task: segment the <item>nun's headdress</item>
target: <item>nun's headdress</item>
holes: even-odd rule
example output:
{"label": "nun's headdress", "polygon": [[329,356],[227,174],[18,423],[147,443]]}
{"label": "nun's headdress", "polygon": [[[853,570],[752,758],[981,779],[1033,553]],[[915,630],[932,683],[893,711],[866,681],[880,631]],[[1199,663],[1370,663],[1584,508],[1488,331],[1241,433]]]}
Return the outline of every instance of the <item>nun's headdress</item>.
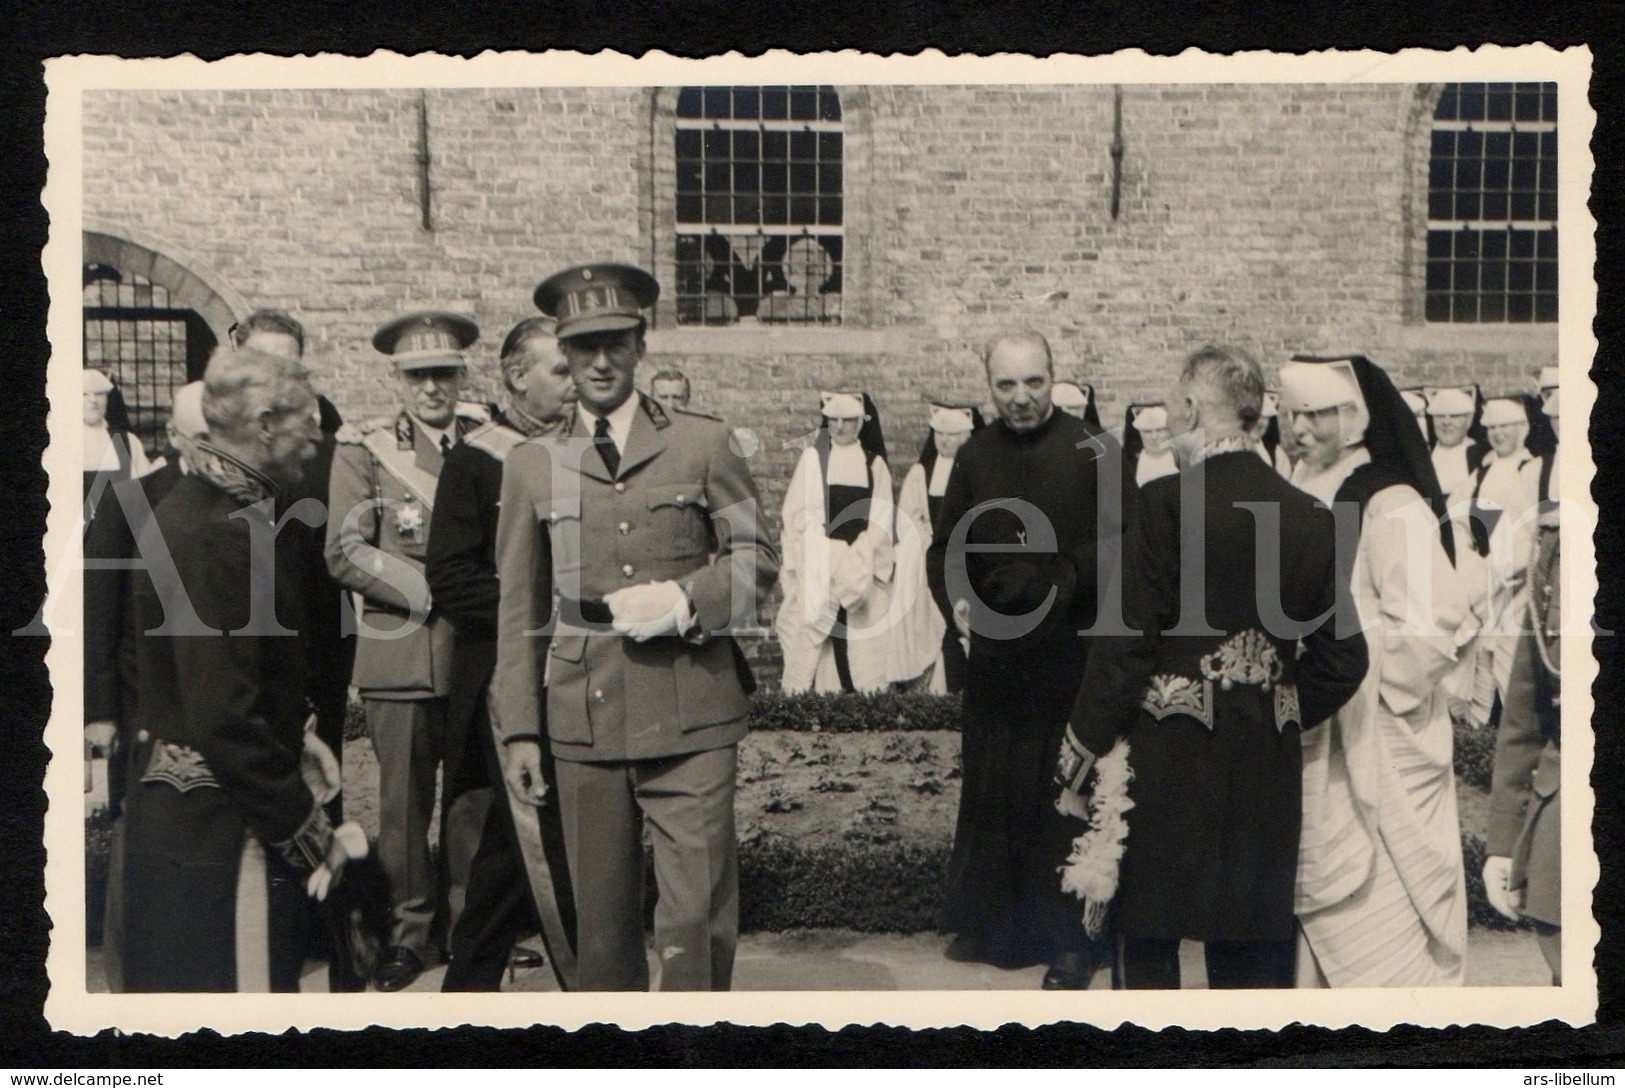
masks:
{"label": "nun's headdress", "polygon": [[1166,407],[1162,402],[1130,404],[1126,410],[1122,442],[1126,465],[1131,473],[1145,447],[1144,431],[1164,429],[1168,426]]}
{"label": "nun's headdress", "polygon": [[919,459],[927,474],[927,479],[938,457],[936,438],[937,433],[961,433],[979,431],[984,424],[984,418],[978,406],[929,401],[929,426]]}
{"label": "nun's headdress", "polygon": [[881,423],[874,401],[866,392],[847,391],[825,392],[820,393],[821,425],[820,441],[827,441],[828,422],[833,419],[862,419],[857,441],[870,457],[887,458]]}
{"label": "nun's headdress", "polygon": [[1100,422],[1093,385],[1068,381],[1057,381],[1052,384],[1052,402],[1056,408],[1099,426]]}
{"label": "nun's headdress", "polygon": [[1282,405],[1293,411],[1338,407],[1345,422],[1344,441],[1350,445],[1350,418],[1358,423],[1371,463],[1356,470],[1338,491],[1337,500],[1357,502],[1362,510],[1371,496],[1381,489],[1401,483],[1411,486],[1426,500],[1436,516],[1442,546],[1453,565],[1456,553],[1445,502],[1429,450],[1407,403],[1384,369],[1360,354],[1332,359],[1296,355],[1282,370]]}

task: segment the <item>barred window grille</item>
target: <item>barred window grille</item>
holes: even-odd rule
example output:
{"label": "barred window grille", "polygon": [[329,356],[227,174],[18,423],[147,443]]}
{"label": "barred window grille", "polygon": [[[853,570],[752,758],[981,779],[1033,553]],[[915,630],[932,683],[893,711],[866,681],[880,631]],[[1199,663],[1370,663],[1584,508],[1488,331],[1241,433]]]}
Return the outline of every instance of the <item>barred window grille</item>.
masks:
{"label": "barred window grille", "polygon": [[1430,160],[1425,318],[1432,322],[1555,322],[1558,317],[1557,248],[1557,89],[1556,83],[1474,83],[1446,85],[1435,108]]}
{"label": "barred window grille", "polygon": [[679,90],[676,113],[676,303],[679,324],[723,325],[754,321],[770,323],[840,323],[841,315],[843,240],[842,113],[837,91],[827,86],[770,86],[766,87],[690,87]]}
{"label": "barred window grille", "polygon": [[86,267],[83,300],[84,366],[102,369],[118,387],[129,416],[130,428],[150,454],[163,448],[175,389],[201,376],[216,340],[206,321],[193,310],[173,306],[167,289],[136,274],[122,273],[104,264]]}

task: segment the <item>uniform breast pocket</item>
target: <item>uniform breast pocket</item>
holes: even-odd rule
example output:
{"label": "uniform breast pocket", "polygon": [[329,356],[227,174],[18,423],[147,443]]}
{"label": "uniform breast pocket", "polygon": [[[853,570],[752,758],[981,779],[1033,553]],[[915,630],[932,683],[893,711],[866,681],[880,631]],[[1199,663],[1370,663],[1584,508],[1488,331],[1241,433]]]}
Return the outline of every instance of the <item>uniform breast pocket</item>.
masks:
{"label": "uniform breast pocket", "polygon": [[579,596],[583,550],[582,533],[582,519],[578,509],[573,511],[559,510],[539,510],[538,517],[542,528],[548,533],[556,588],[578,587],[570,591],[572,596]]}
{"label": "uniform breast pocket", "polygon": [[652,486],[648,498],[650,527],[657,540],[668,543],[672,550],[670,558],[677,559],[693,555],[704,556],[710,551],[709,505],[704,485],[700,483],[675,483]]}

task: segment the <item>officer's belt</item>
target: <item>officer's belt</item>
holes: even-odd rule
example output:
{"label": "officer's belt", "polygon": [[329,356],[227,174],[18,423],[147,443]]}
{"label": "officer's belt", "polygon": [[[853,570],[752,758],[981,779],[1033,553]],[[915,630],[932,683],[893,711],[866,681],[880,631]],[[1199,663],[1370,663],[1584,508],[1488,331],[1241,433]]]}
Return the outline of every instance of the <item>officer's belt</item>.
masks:
{"label": "officer's belt", "polygon": [[608,630],[613,622],[613,613],[606,601],[601,598],[591,598],[579,599],[559,596],[556,600],[556,616],[572,627],[580,626],[589,630]]}

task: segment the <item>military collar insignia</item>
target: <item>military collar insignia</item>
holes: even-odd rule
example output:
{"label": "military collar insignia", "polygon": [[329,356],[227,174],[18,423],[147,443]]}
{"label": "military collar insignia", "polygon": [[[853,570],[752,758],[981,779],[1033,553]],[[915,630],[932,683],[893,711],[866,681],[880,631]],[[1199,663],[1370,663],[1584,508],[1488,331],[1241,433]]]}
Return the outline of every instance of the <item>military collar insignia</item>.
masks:
{"label": "military collar insignia", "polygon": [[657,430],[662,430],[669,426],[671,421],[669,416],[664,407],[657,401],[650,397],[638,394],[643,411]]}
{"label": "military collar insignia", "polygon": [[415,433],[415,422],[408,411],[402,410],[397,417],[395,424],[395,435],[397,449],[405,451],[413,449]]}

